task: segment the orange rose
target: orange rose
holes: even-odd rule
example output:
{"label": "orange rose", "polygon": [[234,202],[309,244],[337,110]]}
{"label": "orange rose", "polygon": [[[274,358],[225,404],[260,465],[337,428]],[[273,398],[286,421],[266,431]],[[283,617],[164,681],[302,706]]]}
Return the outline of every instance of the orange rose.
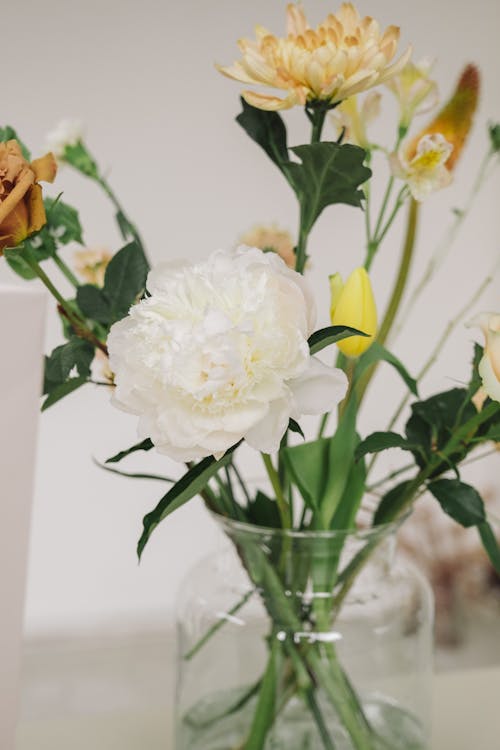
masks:
{"label": "orange rose", "polygon": [[30,163],[24,158],[19,144],[15,139],[0,143],[0,256],[6,247],[13,247],[19,244],[32,233],[42,228],[46,222],[46,216],[42,196],[42,190],[37,181],[53,182],[57,169],[55,160],[51,152]]}

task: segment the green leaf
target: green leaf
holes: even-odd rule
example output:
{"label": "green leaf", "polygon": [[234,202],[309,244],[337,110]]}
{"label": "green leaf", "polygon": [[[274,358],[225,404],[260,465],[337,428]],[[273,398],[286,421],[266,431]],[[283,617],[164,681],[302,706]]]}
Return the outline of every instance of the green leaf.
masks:
{"label": "green leaf", "polygon": [[491,526],[487,521],[478,525],[478,529],[485,551],[486,551],[491,562],[498,575],[500,575],[500,548],[497,537],[494,532]]}
{"label": "green leaf", "polygon": [[303,232],[309,233],[318,217],[327,206],[340,203],[361,207],[364,194],[360,187],[371,177],[372,171],[363,165],[366,153],[363,149],[349,144],[341,145],[334,142],[323,142],[299,146],[291,149],[302,163],[289,162],[287,173],[301,205],[301,215]]}
{"label": "green leaf", "polygon": [[246,510],[248,521],[253,524],[275,529],[281,527],[281,519],[276,500],[269,498],[266,494],[259,490],[256,494],[255,498],[249,503]]}
{"label": "green leaf", "polygon": [[129,455],[135,452],[142,451],[148,451],[154,448],[153,442],[148,438],[138,443],[127,449],[123,450],[109,458],[104,462],[107,464],[113,463],[117,463]]}
{"label": "green leaf", "polygon": [[137,549],[139,560],[152,533],[159,523],[187,502],[200,493],[215,474],[230,463],[233,452],[237,446],[233,446],[219,461],[212,456],[204,459],[188,471],[162,498],[154,510],[145,516],[143,522],[144,530],[139,540]]}
{"label": "green leaf", "polygon": [[322,521],[325,528],[329,528],[340,504],[344,494],[354,461],[354,452],[359,439],[356,430],[357,403],[355,397],[348,400],[347,405],[342,415],[334,435],[329,440],[328,463],[328,479],[320,509]]}
{"label": "green leaf", "polygon": [[106,269],[103,293],[109,305],[110,311],[110,318],[108,322],[111,324],[121,319],[127,315],[131,306],[144,291],[149,268],[143,252],[136,242],[131,242],[114,255]]}
{"label": "green leaf", "polygon": [[25,145],[21,140],[14,129],[9,125],[0,128],[0,142],[5,142],[9,140],[16,140],[19,144],[24,158],[29,162],[31,161],[31,153]]}
{"label": "green leaf", "polygon": [[368,335],[354,328],[346,326],[329,326],[313,333],[308,340],[310,351],[312,355],[316,354],[323,349],[344,339],[354,336],[360,336],[367,337]]}
{"label": "green leaf", "polygon": [[22,248],[25,246],[20,246],[16,248],[7,248],[2,252],[8,264],[16,274],[25,280],[31,280],[37,278],[37,276],[29,265],[24,259],[22,255]]}
{"label": "green leaf", "polygon": [[481,438],[481,441],[487,441],[500,442],[500,424],[493,424]]}
{"label": "green leaf", "polygon": [[486,521],[484,503],[478,492],[472,487],[456,479],[441,479],[433,482],[429,483],[428,488],[440,504],[444,512],[464,527],[469,527],[479,525]]}
{"label": "green leaf", "polygon": [[77,142],[72,144],[66,145],[64,152],[64,160],[79,172],[88,177],[95,180],[99,180],[99,171],[96,163],[81,140]]}
{"label": "green leaf", "polygon": [[46,359],[45,372],[45,380],[44,393],[50,393],[55,385],[59,385],[65,382],[75,366],[79,376],[87,378],[90,374],[90,370],[91,364],[94,358],[94,347],[86,341],[73,336],[67,343],[60,346],[53,350],[52,354]]}
{"label": "green leaf", "polygon": [[83,244],[82,229],[77,210],[68,204],[58,199],[47,197],[44,202],[47,218],[47,223],[46,227],[58,244],[65,245],[73,241]]}
{"label": "green leaf", "polygon": [[294,433],[299,434],[305,441],[305,436],[303,431],[299,423],[295,420],[291,418],[290,417],[288,428],[288,430]]}
{"label": "green leaf", "polygon": [[42,411],[46,410],[64,397],[73,392],[89,381],[86,377],[75,377],[77,378],[72,378],[52,389],[50,393],[42,404]]}
{"label": "green leaf", "polygon": [[355,459],[358,460],[367,454],[377,453],[392,448],[399,448],[405,450],[412,450],[419,446],[409,443],[407,439],[397,433],[391,432],[374,432],[359,444],[355,452]]}
{"label": "green leaf", "polygon": [[329,439],[325,438],[320,439],[295,446],[285,448],[280,452],[293,481],[299,489],[306,504],[313,509],[317,509],[323,496],[328,474],[328,461]]}
{"label": "green leaf", "polygon": [[373,525],[381,525],[393,521],[405,506],[408,499],[407,491],[413,480],[406,480],[387,492],[381,500],[377,509],[374,515]]}
{"label": "green leaf", "polygon": [[331,528],[341,530],[350,529],[355,527],[356,519],[365,491],[367,474],[365,460],[360,460],[352,464],[342,498],[338,506],[331,524]]}
{"label": "green leaf", "polygon": [[86,284],[78,287],[76,297],[78,307],[85,317],[95,321],[106,325],[110,323],[112,316],[110,304],[104,292],[96,286],[90,284]]}
{"label": "green leaf", "polygon": [[418,390],[417,381],[411,376],[398,358],[386,349],[378,342],[374,342],[358,361],[356,372],[356,376],[358,380],[367,369],[380,361],[384,361],[391,365],[399,374],[409,389],[412,394],[418,396]]}
{"label": "green leaf", "polygon": [[103,470],[124,477],[138,479],[145,479],[164,482],[167,483],[174,484],[177,480],[166,476],[139,472],[126,472],[106,465],[101,463],[94,458],[93,460],[96,465]]}
{"label": "green leaf", "polygon": [[282,171],[286,173],[286,166],[289,161],[286,127],[279,113],[266,111],[253,107],[241,99],[243,110],[236,120],[253,140],[266,152],[271,159]]}

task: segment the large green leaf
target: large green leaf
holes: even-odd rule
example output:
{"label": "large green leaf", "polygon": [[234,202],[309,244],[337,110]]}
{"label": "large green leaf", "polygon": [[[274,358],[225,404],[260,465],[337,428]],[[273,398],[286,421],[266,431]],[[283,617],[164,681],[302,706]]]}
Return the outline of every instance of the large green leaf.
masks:
{"label": "large green leaf", "polygon": [[328,473],[328,465],[329,439],[321,438],[314,441],[283,449],[281,454],[293,481],[297,486],[305,502],[311,509],[318,510],[326,485]]}
{"label": "large green leaf", "polygon": [[292,150],[302,163],[290,162],[287,168],[287,174],[301,205],[301,215],[303,232],[309,233],[317,219],[326,207],[335,204],[341,203],[361,207],[364,194],[360,187],[371,177],[372,171],[364,165],[365,151],[359,147],[348,144],[342,145],[332,142],[321,142],[294,147]]}
{"label": "large green leaf", "polygon": [[16,248],[6,248],[3,253],[5,259],[12,270],[18,275],[25,280],[32,280],[38,277],[37,275],[23,257],[22,249],[20,247]]}
{"label": "large green leaf", "polygon": [[275,529],[281,527],[281,519],[276,500],[269,498],[263,491],[258,490],[255,496],[248,505],[246,509],[247,520],[251,523],[257,525]]}
{"label": "large green leaf", "polygon": [[328,462],[328,473],[327,482],[321,504],[320,513],[324,528],[329,528],[341,502],[345,497],[345,491],[354,461],[354,452],[359,439],[356,430],[357,403],[355,398],[349,399],[340,419],[335,434],[329,439]]}
{"label": "large green leaf", "polygon": [[375,432],[363,440],[356,449],[355,454],[355,459],[358,460],[367,454],[377,453],[392,448],[398,448],[409,451],[414,450],[417,446],[408,442],[406,438],[394,432]]}
{"label": "large green leaf", "polygon": [[78,287],[76,298],[78,306],[82,313],[85,317],[95,321],[106,325],[110,322],[112,314],[109,300],[103,290],[91,284],[86,284]]}
{"label": "large green leaf", "polygon": [[265,151],[274,163],[284,172],[289,161],[286,127],[280,115],[276,112],[270,112],[255,108],[241,99],[243,110],[236,120],[253,140]]}
{"label": "large green leaf", "polygon": [[398,358],[390,352],[378,342],[374,342],[358,361],[356,372],[356,376],[358,380],[366,370],[381,361],[384,361],[392,366],[399,374],[409,389],[412,394],[418,396],[418,388],[416,379],[411,376]]}
{"label": "large green leaf", "polygon": [[484,503],[481,497],[475,488],[456,479],[440,479],[432,482],[428,486],[429,490],[439,502],[442,508],[447,514],[464,527],[469,527],[479,525],[486,521],[486,517]]}
{"label": "large green leaf", "polygon": [[377,509],[374,515],[373,525],[378,525],[387,523],[392,521],[398,516],[405,506],[408,499],[408,490],[413,480],[407,480],[394,487],[388,492],[384,496],[381,500]]}
{"label": "large green leaf", "polygon": [[141,451],[148,451],[154,448],[153,442],[148,438],[134,445],[127,449],[123,450],[109,458],[105,462],[106,464],[115,463],[119,462],[129,455],[136,452]]}
{"label": "large green leaf", "polygon": [[216,473],[230,463],[235,446],[217,461],[214,457],[207,457],[189,470],[162,498],[154,510],[145,516],[143,522],[144,529],[138,543],[137,551],[139,560],[151,535],[160,522],[201,492]]}
{"label": "large green leaf", "polygon": [[344,339],[354,336],[360,336],[367,337],[368,335],[354,328],[346,326],[329,326],[315,332],[309,337],[308,342],[311,354],[314,355],[323,349]]}
{"label": "large green leaf", "polygon": [[114,255],[106,269],[104,287],[103,291],[110,306],[110,324],[125,317],[128,313],[131,306],[144,291],[149,268],[143,252],[136,242],[131,242]]}
{"label": "large green leaf", "polygon": [[331,524],[331,528],[341,530],[349,529],[355,526],[357,515],[363,498],[365,493],[367,472],[366,465],[364,460],[358,460],[352,464],[351,469],[345,487],[342,499],[337,508]]}

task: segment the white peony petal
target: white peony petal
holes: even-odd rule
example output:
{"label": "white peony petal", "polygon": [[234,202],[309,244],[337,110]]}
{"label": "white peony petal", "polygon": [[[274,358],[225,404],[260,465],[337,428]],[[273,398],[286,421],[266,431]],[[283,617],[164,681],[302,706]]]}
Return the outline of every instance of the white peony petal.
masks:
{"label": "white peony petal", "polygon": [[483,382],[483,387],[488,396],[493,400],[500,402],[500,381],[495,374],[490,357],[486,354],[481,361],[479,367],[479,373]]}
{"label": "white peony petal", "polygon": [[281,440],[287,428],[291,414],[291,406],[289,397],[273,401],[270,405],[267,415],[245,434],[245,441],[252,447],[264,453],[273,453],[279,450]]}
{"label": "white peony petal", "polygon": [[348,386],[348,381],[344,372],[340,369],[328,367],[315,357],[311,357],[309,368],[305,373],[288,384],[293,394],[296,408],[298,414],[322,414],[328,411],[337,404],[345,397]]}

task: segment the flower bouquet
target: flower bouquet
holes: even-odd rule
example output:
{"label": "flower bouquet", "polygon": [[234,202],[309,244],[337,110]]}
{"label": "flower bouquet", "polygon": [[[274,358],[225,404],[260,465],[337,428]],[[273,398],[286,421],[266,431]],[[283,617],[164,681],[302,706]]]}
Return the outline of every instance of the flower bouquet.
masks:
{"label": "flower bouquet", "polygon": [[[10,126],[1,130],[0,245],[6,262],[25,279],[40,279],[56,300],[65,341],[46,358],[43,410],[90,382],[110,389],[113,405],[138,416],[139,442],[107,459],[110,470],[132,453],[156,450],[180,463],[179,479],[160,478],[167,486],[157,506],[145,517],[137,551],[141,557],[154,529],[180,507],[199,495],[232,542],[234,570],[205,564],[198,578],[190,580],[182,607],[178,747],[193,750],[402,750],[428,747],[427,708],[432,612],[427,586],[414,571],[392,565],[393,537],[422,493],[428,493],[457,524],[476,527],[493,566],[500,572],[500,548],[479,492],[461,479],[460,468],[481,445],[500,441],[500,314],[479,314],[471,321],[485,333],[485,344],[473,346],[469,383],[430,396],[419,393],[419,381],[436,358],[440,342],[415,378],[388,347],[445,257],[475,198],[499,159],[500,126],[490,126],[485,156],[465,209],[452,215],[450,229],[420,281],[406,294],[422,201],[449,184],[473,122],[479,94],[479,72],[467,65],[450,100],[413,133],[415,116],[438,106],[429,64],[410,62],[410,49],[397,59],[399,28],[382,30],[373,18],[361,18],[352,4],[345,4],[312,29],[299,5],[288,5],[286,37],[277,37],[259,25],[254,41],[240,40],[241,59],[220,72],[247,85],[274,89],[270,95],[246,89],[237,122],[278,169],[298,199],[298,237],[289,247],[278,232],[262,230],[253,244],[213,252],[197,264],[171,259],[150,270],[143,241],[74,124],[65,122],[51,137],[51,153],[35,162]],[[366,227],[366,241],[358,265],[345,282],[332,268],[330,326],[317,327],[314,295],[307,281],[310,233],[320,216],[337,203],[354,207]],[[97,184],[111,200],[125,245],[114,254],[80,251],[72,269],[65,258],[67,244],[83,242],[77,211],[58,197],[42,199],[41,181],[55,179],[54,155]],[[358,417],[379,364],[394,368],[408,392],[381,430],[360,436]],[[380,323],[369,274],[398,215],[407,210],[407,225],[396,278]],[[393,142],[373,143],[367,129],[379,108],[382,85],[399,104]],[[282,111],[301,106],[311,126],[310,143],[290,147]],[[380,452],[396,449],[407,455],[400,468],[374,480],[372,472]],[[266,479],[255,483],[240,460],[242,442],[260,454]],[[389,164],[390,174],[381,203],[375,200],[374,175],[379,162]],[[442,336],[467,316],[496,272],[494,268]],[[64,296],[52,280],[51,263],[64,273],[74,292]],[[304,415],[319,417],[313,435],[303,429]]]}

